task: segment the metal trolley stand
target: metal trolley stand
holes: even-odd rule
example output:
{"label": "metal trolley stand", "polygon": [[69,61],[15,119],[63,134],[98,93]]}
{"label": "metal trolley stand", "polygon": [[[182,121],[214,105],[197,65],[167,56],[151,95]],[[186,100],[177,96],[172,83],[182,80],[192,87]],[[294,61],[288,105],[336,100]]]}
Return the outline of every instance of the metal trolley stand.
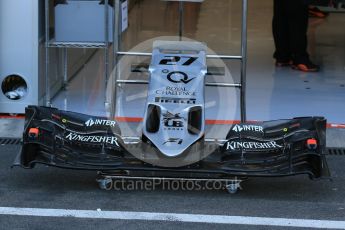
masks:
{"label": "metal trolley stand", "polygon": [[[64,86],[66,86],[68,82],[67,75],[67,48],[99,48],[104,50],[104,70],[105,88],[108,80],[109,72],[109,48],[111,44],[109,40],[109,30],[108,32],[109,24],[109,13],[108,8],[111,0],[104,0],[104,41],[100,42],[69,42],[65,41],[61,42],[55,41],[55,39],[50,37],[50,15],[50,4],[53,2],[50,0],[45,0],[45,74],[46,102],[46,106],[51,106],[51,99],[52,97],[50,87],[51,87],[49,74],[50,62],[49,52],[50,48],[63,48],[63,64]],[[115,15],[114,15],[112,20],[115,21]],[[113,31],[114,34],[114,28]]]}
{"label": "metal trolley stand", "polygon": [[[246,121],[246,76],[247,54],[247,18],[248,0],[242,0],[242,19],[241,42],[241,56],[233,56],[224,54],[220,55],[207,55],[207,59],[218,58],[224,60],[237,60],[241,61],[241,79],[239,83],[232,84],[223,82],[219,83],[206,83],[206,86],[213,87],[235,87],[240,89],[240,99],[241,119],[242,123]],[[120,50],[122,37],[121,34],[121,0],[114,0],[115,14],[114,43],[113,49],[114,61],[114,67],[119,61],[119,57],[124,55],[139,56],[152,56],[152,53],[132,52],[122,51]],[[111,115],[116,115],[116,110],[117,88],[119,84],[148,84],[148,81],[144,80],[124,80],[119,78],[119,72],[120,71],[116,70],[114,84],[112,88],[114,91],[112,95],[114,96],[114,101],[112,104]],[[187,0],[180,0],[179,3],[179,36],[181,40],[184,25],[183,27],[184,3],[189,1]],[[204,0],[194,0],[188,2],[201,2]]]}

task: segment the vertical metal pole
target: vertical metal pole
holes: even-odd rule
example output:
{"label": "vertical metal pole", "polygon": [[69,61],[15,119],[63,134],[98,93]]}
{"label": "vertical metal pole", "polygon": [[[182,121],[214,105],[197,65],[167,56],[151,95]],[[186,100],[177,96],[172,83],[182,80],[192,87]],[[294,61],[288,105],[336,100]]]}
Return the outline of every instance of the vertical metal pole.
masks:
{"label": "vertical metal pole", "polygon": [[49,27],[50,29],[49,20],[49,0],[45,0],[45,83],[46,93],[46,106],[51,106],[51,102],[50,87],[49,65],[49,39],[50,41],[49,34]]}
{"label": "vertical metal pole", "polygon": [[117,55],[116,52],[115,42],[116,38],[116,32],[115,28],[116,20],[116,12],[115,8],[116,0],[112,0],[113,5],[113,9],[112,22],[113,23],[112,30],[113,41],[112,42],[112,58],[113,56],[112,62],[112,66],[111,70],[114,70],[114,68],[116,64],[115,56]]}
{"label": "vertical metal pole", "polygon": [[183,32],[184,28],[184,2],[180,1],[179,4],[179,40],[182,41]]}
{"label": "vertical metal pole", "polygon": [[63,82],[64,80],[63,85],[63,87],[66,88],[68,83],[68,77],[67,73],[68,75],[67,65],[68,61],[67,60],[68,56],[67,55],[67,48],[63,48]]}
{"label": "vertical metal pole", "polygon": [[246,122],[246,76],[247,56],[247,18],[248,4],[248,0],[242,0],[243,5],[242,6],[242,23],[241,44],[241,57],[242,55],[241,64],[241,85],[240,100],[241,106],[240,104],[241,110],[241,122]]}
{"label": "vertical metal pole", "polygon": [[104,25],[105,29],[104,34],[104,46],[105,44],[104,51],[104,89],[105,95],[104,93],[105,103],[107,103],[106,98],[106,90],[108,81],[109,71],[109,30],[108,32],[109,26],[109,14],[108,16],[109,11],[108,8],[109,4],[109,0],[105,0],[104,5],[104,23],[105,21]]}
{"label": "vertical metal pole", "polygon": [[117,100],[117,81],[119,77],[118,53],[120,48],[121,36],[121,13],[120,9],[121,5],[120,4],[120,0],[113,0],[115,1],[114,8],[115,6],[114,12],[115,16],[114,29],[114,44],[113,42],[114,50],[114,62],[115,68],[113,73],[114,75],[112,81],[112,89],[111,93],[112,93],[111,97],[113,98],[111,106],[111,112],[110,114],[111,118],[114,118],[116,114]]}
{"label": "vertical metal pole", "polygon": [[[116,22],[116,15],[117,17],[115,10],[116,6],[116,0],[112,0],[113,5],[112,10],[113,10],[112,19],[112,35],[113,39],[112,44],[112,64],[110,74],[111,78],[111,82],[110,97],[113,98],[113,94],[115,93],[116,89],[114,83],[113,84],[114,78],[114,72],[116,64],[117,56],[117,52],[115,44],[116,36],[116,28],[115,30]],[[110,107],[110,103],[107,98],[106,101],[105,105],[106,111],[109,109],[110,109],[110,118],[112,119],[114,118],[113,111],[113,106]],[[112,101],[112,99],[109,100]]]}

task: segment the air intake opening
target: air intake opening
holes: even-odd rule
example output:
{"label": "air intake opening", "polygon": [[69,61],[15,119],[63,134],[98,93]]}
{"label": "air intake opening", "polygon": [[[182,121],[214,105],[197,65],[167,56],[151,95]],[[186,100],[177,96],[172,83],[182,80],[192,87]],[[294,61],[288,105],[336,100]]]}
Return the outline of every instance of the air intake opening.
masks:
{"label": "air intake opening", "polygon": [[160,107],[151,104],[148,106],[147,113],[146,128],[147,132],[154,133],[158,132],[160,125],[160,120],[161,112]]}
{"label": "air intake opening", "polygon": [[13,100],[18,100],[26,96],[27,94],[27,84],[23,77],[13,74],[14,75],[9,75],[3,79],[5,80],[2,81],[1,88],[3,93],[8,99]]}
{"label": "air intake opening", "polygon": [[202,126],[202,107],[198,106],[195,106],[190,109],[188,116],[188,132],[191,134],[196,135],[200,133]]}

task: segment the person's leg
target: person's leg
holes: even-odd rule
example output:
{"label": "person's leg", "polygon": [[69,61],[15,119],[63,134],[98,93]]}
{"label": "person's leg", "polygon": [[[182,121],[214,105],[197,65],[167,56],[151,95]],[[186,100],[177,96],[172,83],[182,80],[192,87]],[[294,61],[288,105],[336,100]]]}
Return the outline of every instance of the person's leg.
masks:
{"label": "person's leg", "polygon": [[273,3],[274,3],[274,7],[272,25],[272,29],[275,46],[275,51],[273,56],[276,60],[276,64],[279,66],[288,65],[291,59],[290,49],[289,34],[289,26],[287,18],[285,5],[288,0],[274,0]]}
{"label": "person's leg", "polygon": [[308,19],[308,4],[304,3],[304,1],[298,0],[289,0],[286,6],[287,13],[288,17],[289,28],[290,34],[289,32],[290,47],[292,55],[293,63],[293,67],[305,71],[318,71],[319,67],[311,63],[307,50],[307,41]]}
{"label": "person's leg", "polygon": [[307,46],[307,39],[308,17],[308,5],[304,3],[300,0],[288,0],[288,3],[286,4],[286,8],[288,16],[288,23],[290,34],[289,33],[290,39],[290,45],[293,56],[294,61],[300,62],[308,59]]}

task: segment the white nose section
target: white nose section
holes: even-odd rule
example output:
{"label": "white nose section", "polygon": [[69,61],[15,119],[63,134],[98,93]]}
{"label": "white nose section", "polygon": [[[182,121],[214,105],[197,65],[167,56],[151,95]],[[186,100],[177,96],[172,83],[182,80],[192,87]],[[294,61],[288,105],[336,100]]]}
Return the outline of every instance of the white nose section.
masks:
{"label": "white nose section", "polygon": [[204,105],[205,101],[204,96],[204,92],[205,76],[207,71],[206,60],[206,46],[202,43],[196,42],[156,41],[154,43],[152,60],[149,69],[150,77],[145,116],[143,123],[143,133],[158,149],[162,154],[168,157],[175,157],[181,155],[192,145],[204,135]]}

